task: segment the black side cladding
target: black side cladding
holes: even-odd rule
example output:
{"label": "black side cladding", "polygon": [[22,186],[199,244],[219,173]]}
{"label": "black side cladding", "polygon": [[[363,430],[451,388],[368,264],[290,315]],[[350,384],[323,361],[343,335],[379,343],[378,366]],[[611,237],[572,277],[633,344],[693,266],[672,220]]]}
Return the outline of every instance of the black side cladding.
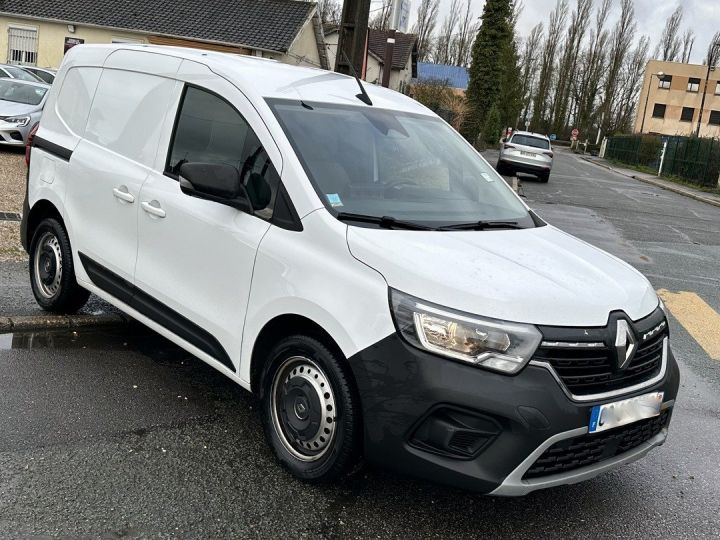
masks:
{"label": "black side cladding", "polygon": [[228,354],[215,337],[188,319],[146,293],[82,253],[79,253],[80,260],[94,285],[141,313],[212,357],[232,371],[236,371]]}
{"label": "black side cladding", "polygon": [[33,139],[32,143],[32,147],[41,149],[65,161],[70,161],[73,151],[36,135]]}

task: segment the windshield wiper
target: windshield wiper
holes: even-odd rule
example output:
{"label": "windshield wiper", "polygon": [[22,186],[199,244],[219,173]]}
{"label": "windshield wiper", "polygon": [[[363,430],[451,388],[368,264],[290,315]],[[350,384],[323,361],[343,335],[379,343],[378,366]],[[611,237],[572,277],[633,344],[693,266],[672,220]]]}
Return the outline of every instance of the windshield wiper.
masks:
{"label": "windshield wiper", "polygon": [[477,230],[500,229],[524,229],[525,227],[520,226],[517,221],[477,221],[475,222],[463,223],[438,227],[437,230]]}
{"label": "windshield wiper", "polygon": [[414,222],[399,220],[390,216],[377,216],[343,212],[339,212],[336,216],[338,220],[345,221],[352,221],[366,223],[376,224],[384,228],[408,229],[409,230],[434,230],[434,228],[422,225]]}

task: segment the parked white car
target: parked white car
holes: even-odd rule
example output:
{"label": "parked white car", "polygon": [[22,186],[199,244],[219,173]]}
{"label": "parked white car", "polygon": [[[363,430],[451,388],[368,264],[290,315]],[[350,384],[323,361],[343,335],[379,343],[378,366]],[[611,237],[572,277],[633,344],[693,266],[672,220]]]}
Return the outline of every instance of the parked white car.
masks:
{"label": "parked white car", "polygon": [[511,175],[519,172],[533,174],[542,182],[548,182],[552,168],[554,155],[550,139],[546,136],[530,132],[518,131],[501,141],[500,153],[496,168],[501,175]]}
{"label": "parked white car", "polygon": [[637,459],[665,441],[680,377],[668,343],[667,318],[650,283],[629,265],[545,223],[522,202],[472,146],[432,112],[403,95],[338,74],[260,59],[178,48],[80,45],[67,52],[32,147],[22,238],[30,257],[30,279],[37,302],[46,310],[64,313],[77,311],[93,292],[197,356],[260,398],[267,439],[281,463],[301,479],[330,480],[350,471],[360,457],[415,475],[485,493],[520,495],[540,488],[576,482]]}

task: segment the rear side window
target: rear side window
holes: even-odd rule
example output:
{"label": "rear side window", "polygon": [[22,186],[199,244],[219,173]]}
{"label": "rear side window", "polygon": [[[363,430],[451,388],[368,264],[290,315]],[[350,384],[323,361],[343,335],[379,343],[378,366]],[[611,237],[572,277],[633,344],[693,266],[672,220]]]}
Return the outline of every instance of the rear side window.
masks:
{"label": "rear side window", "polygon": [[93,98],[102,70],[101,68],[80,67],[70,69],[65,76],[57,100],[56,108],[59,115],[72,132],[79,136],[83,136]]}
{"label": "rear side window", "polygon": [[187,87],[181,105],[176,124],[175,132],[168,156],[166,172],[173,176],[178,177],[181,165],[190,162],[230,164],[237,169],[247,190],[256,215],[267,220],[272,218],[275,199],[280,181],[279,176],[268,155],[255,133],[241,114],[229,103],[215,94],[193,87]]}
{"label": "rear side window", "polygon": [[176,84],[174,80],[146,74],[112,69],[103,69],[87,123],[85,138],[132,160],[149,167],[153,166],[163,121]]}
{"label": "rear side window", "polygon": [[549,149],[550,145],[547,140],[539,137],[530,136],[528,135],[516,134],[512,136],[511,142],[519,145],[528,146],[541,149]]}

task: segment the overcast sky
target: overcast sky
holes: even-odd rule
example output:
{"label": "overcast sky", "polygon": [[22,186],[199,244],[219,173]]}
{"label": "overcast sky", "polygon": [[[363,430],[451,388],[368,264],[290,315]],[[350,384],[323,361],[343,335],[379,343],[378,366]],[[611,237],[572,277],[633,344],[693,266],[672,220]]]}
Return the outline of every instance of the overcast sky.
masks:
{"label": "overcast sky", "polygon": [[[701,63],[713,34],[720,29],[720,0],[681,0],[684,7],[683,31],[688,27],[692,28],[696,37],[691,60],[695,63]],[[651,38],[651,53],[656,45],[667,18],[681,2],[677,0],[635,0],[635,11],[638,24],[638,37],[644,33]],[[534,25],[541,20],[547,27],[547,19],[557,0],[523,0],[524,8],[519,21],[518,31],[521,36],[526,36]],[[440,0],[440,15],[438,25],[439,27],[449,8],[451,0]],[[484,0],[472,0],[473,10],[477,16],[481,16]],[[411,17],[411,25],[415,22],[418,0],[412,0]],[[619,10],[619,0],[613,0],[615,16]],[[575,0],[570,0],[571,9],[575,5]],[[599,4],[601,0],[595,0],[595,5]]]}

